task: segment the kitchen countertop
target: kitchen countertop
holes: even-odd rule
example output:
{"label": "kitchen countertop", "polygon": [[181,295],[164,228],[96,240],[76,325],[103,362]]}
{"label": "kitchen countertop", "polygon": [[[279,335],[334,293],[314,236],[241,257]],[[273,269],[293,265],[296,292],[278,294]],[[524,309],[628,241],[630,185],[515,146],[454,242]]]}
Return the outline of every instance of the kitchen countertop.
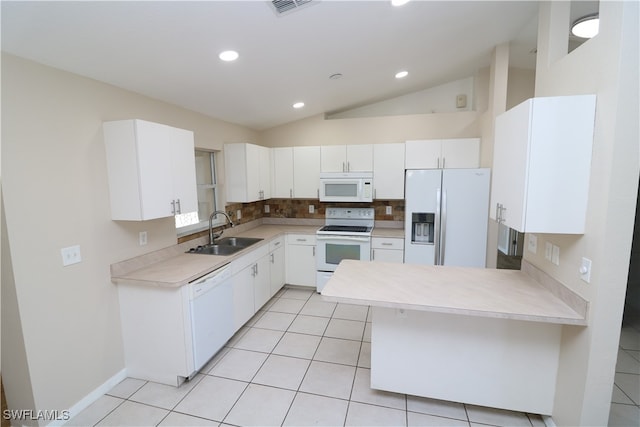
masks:
{"label": "kitchen countertop", "polygon": [[340,264],[322,292],[323,299],[329,301],[392,308],[521,320],[559,324],[586,325],[586,307],[584,314],[580,314],[560,297],[524,271],[442,266],[430,266],[392,263],[345,260]]}
{"label": "kitchen countertop", "polygon": [[129,271],[114,272],[113,265],[111,279],[114,284],[123,284],[162,287],[179,287],[215,270],[252,251],[264,245],[268,245],[271,240],[279,235],[289,233],[314,234],[320,226],[296,225],[267,225],[263,224],[240,233],[225,232],[225,237],[247,237],[260,238],[264,240],[234,254],[227,256],[183,253],[188,247],[197,245],[197,243],[186,243],[179,246],[185,247],[174,255],[158,261],[140,265],[139,268],[129,269]]}

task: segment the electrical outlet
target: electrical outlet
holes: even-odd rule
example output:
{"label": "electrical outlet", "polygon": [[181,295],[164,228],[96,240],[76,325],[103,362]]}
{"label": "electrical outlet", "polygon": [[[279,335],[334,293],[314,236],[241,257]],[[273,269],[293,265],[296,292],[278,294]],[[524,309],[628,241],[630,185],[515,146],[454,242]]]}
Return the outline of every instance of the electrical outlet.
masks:
{"label": "electrical outlet", "polygon": [[552,247],[552,260],[551,260],[553,264],[558,265],[560,264],[560,249],[558,246],[554,245]]}
{"label": "electrical outlet", "polygon": [[145,231],[143,231],[139,233],[139,245],[142,246],[146,245],[147,243],[147,232]]}
{"label": "electrical outlet", "polygon": [[537,236],[533,235],[534,234],[529,234],[528,237],[528,251],[534,253],[534,254],[537,253]]}
{"label": "electrical outlet", "polygon": [[239,220],[242,218],[242,213],[241,209],[238,209],[236,212],[236,219]]}
{"label": "electrical outlet", "polygon": [[549,242],[545,242],[545,259],[549,261],[553,260],[552,259],[552,247],[553,245]]}
{"label": "electrical outlet", "polygon": [[62,248],[61,251],[63,266],[66,266],[82,262],[80,248],[79,244],[71,247]]}
{"label": "electrical outlet", "polygon": [[590,283],[590,277],[591,273],[592,261],[589,259],[583,257],[581,261],[581,265],[579,269],[580,276],[582,280],[588,283]]}
{"label": "electrical outlet", "polygon": [[315,206],[313,205],[309,205],[308,209],[310,214],[313,214],[315,211]]}
{"label": "electrical outlet", "polygon": [[392,207],[390,206],[386,206],[386,215],[392,215]]}
{"label": "electrical outlet", "polygon": [[270,206],[268,205],[264,205],[264,213],[270,213]]}

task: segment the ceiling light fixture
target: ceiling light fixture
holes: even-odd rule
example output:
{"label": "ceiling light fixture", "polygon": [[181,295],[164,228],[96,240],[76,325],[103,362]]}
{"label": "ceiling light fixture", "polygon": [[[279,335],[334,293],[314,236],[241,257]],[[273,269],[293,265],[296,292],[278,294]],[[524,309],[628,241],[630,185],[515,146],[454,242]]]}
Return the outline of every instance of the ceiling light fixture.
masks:
{"label": "ceiling light fixture", "polygon": [[411,0],[391,0],[391,4],[396,7],[401,6],[409,2]]}
{"label": "ceiling light fixture", "polygon": [[299,109],[305,106],[304,102],[297,102],[293,104],[293,108],[298,109]]}
{"label": "ceiling light fixture", "polygon": [[584,38],[592,38],[598,34],[599,28],[599,14],[591,14],[582,17],[576,20],[573,24],[571,28],[571,33],[577,37]]}
{"label": "ceiling light fixture", "polygon": [[229,51],[224,51],[219,54],[219,58],[224,61],[226,62],[235,61],[239,56],[238,52],[231,50],[227,50]]}
{"label": "ceiling light fixture", "polygon": [[396,79],[401,79],[407,76],[408,74],[408,72],[406,71],[401,71],[395,74],[395,76]]}

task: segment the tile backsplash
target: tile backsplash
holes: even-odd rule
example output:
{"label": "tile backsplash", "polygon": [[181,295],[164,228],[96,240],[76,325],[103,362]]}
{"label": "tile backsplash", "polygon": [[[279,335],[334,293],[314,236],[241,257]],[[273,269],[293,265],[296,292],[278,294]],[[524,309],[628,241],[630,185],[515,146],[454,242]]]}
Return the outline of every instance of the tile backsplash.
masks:
{"label": "tile backsplash", "polygon": [[[317,219],[324,220],[326,208],[338,206],[343,207],[375,207],[375,221],[404,221],[404,200],[376,200],[371,203],[330,203],[320,202],[316,199],[270,199],[249,203],[232,203],[226,205],[225,210],[236,225],[244,224],[262,218],[284,218]],[[178,239],[180,242],[189,240],[208,234],[204,231]],[[386,215],[386,206],[392,206],[392,215]],[[314,205],[314,213],[309,213],[309,205]],[[237,210],[241,210],[241,217],[238,221]],[[269,213],[265,213],[265,205],[269,205]]]}
{"label": "tile backsplash", "polygon": [[[377,200],[371,203],[339,203],[341,204],[320,202],[316,199],[268,199],[270,200],[241,204],[233,204],[227,205],[226,210],[234,212],[238,209],[242,209],[242,217],[240,223],[264,217],[271,218],[293,218],[320,219],[324,220],[326,208],[338,206],[343,207],[375,207],[375,220],[380,221],[404,221],[404,200],[383,201]],[[386,215],[386,206],[392,206],[392,215]],[[269,213],[265,213],[265,206],[269,206]],[[310,213],[309,206],[313,206],[314,213]]]}

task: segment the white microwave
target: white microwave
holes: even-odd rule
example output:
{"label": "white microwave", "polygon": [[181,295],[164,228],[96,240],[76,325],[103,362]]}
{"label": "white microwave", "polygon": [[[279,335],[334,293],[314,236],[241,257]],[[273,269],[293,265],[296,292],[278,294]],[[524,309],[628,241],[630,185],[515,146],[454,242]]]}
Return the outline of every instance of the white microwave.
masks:
{"label": "white microwave", "polygon": [[372,202],[373,198],[373,172],[351,172],[341,173],[320,173],[320,192],[319,197],[320,201],[331,202]]}

